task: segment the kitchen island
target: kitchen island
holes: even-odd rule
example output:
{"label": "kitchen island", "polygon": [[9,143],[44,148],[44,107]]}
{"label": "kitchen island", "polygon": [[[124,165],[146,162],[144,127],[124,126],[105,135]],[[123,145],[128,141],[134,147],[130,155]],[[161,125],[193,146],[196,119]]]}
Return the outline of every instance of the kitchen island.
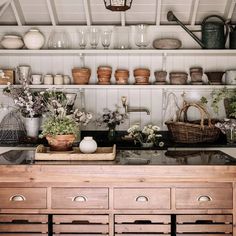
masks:
{"label": "kitchen island", "polygon": [[119,150],[115,161],[56,161],[34,161],[34,151],[14,151],[5,153],[0,156],[0,206],[1,210],[0,219],[0,231],[6,235],[15,235],[19,231],[23,235],[134,235],[180,235],[236,235],[236,184],[236,159],[218,151],[178,151],[144,150]]}

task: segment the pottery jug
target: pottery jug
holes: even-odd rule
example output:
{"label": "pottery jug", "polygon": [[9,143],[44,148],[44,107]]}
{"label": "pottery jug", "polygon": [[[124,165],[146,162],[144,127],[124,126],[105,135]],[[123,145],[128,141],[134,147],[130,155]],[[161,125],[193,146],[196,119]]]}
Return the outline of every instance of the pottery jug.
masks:
{"label": "pottery jug", "polygon": [[30,29],[24,36],[23,38],[25,45],[28,49],[39,49],[43,47],[45,40],[44,35],[37,29]]}
{"label": "pottery jug", "polygon": [[94,141],[93,137],[84,137],[84,138],[80,143],[79,147],[81,152],[86,153],[92,153],[96,151],[97,149],[97,144],[95,140]]}
{"label": "pottery jug", "polygon": [[60,74],[58,74],[54,76],[54,84],[57,85],[63,85],[64,79],[62,75]]}
{"label": "pottery jug", "polygon": [[226,85],[235,85],[236,83],[236,70],[229,70],[228,71],[227,70],[225,74],[225,78],[224,80],[226,81],[224,81]]}
{"label": "pottery jug", "polygon": [[53,76],[51,74],[47,74],[44,76],[44,80],[43,81],[45,85],[52,85],[53,83]]}
{"label": "pottery jug", "polygon": [[21,84],[25,83],[29,84],[30,80],[30,75],[31,67],[26,65],[27,66],[23,65],[22,66],[18,66],[16,69],[18,75],[18,79]]}
{"label": "pottery jug", "polygon": [[39,85],[42,84],[43,80],[42,82],[42,75],[40,74],[33,74],[31,77],[31,83],[35,85]]}

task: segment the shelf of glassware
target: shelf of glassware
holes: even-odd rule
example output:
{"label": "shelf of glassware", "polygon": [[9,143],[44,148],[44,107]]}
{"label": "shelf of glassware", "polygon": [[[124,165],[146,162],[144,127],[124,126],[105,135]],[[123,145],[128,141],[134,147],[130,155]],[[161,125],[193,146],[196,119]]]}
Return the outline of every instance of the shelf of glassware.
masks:
{"label": "shelf of glassware", "polygon": [[149,49],[123,49],[125,50],[119,49],[85,49],[83,50],[79,49],[75,49],[53,50],[44,49],[38,50],[29,50],[25,49],[19,50],[12,50],[0,49],[0,56],[7,55],[61,55],[86,55],[107,54],[107,55],[112,54],[116,55],[123,54],[141,54],[172,55],[220,55],[224,56],[225,55],[229,56],[232,55],[232,56],[236,55],[236,49],[222,49],[214,50],[192,49],[181,49],[171,50]]}
{"label": "shelf of glassware", "polygon": [[[52,88],[59,89],[182,89],[180,90],[187,89],[207,89],[205,90],[219,89],[225,87],[229,89],[235,89],[236,85],[168,85],[170,84],[164,85],[152,85],[154,84],[146,85],[137,85],[133,84],[121,85],[114,84],[106,85],[90,84],[86,85],[78,85],[72,84],[70,85],[31,85],[28,87],[35,89],[54,89]],[[0,89],[4,89],[8,85],[0,85]],[[17,87],[21,85],[15,85]]]}

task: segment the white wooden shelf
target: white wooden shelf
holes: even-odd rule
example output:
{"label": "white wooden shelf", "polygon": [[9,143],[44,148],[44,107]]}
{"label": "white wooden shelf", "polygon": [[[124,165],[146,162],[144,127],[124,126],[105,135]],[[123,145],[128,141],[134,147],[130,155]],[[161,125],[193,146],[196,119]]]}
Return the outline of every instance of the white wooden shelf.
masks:
{"label": "white wooden shelf", "polygon": [[17,50],[12,50],[0,49],[0,56],[9,55],[25,55],[29,56],[46,55],[90,55],[103,54],[107,55],[112,54],[116,55],[123,54],[139,54],[143,55],[147,54],[164,55],[223,55],[232,56],[236,55],[236,49],[224,49],[220,50],[194,49],[181,49],[171,50],[149,49],[127,49],[123,50],[119,49],[83,49],[85,50],[77,49],[54,50],[43,49],[41,50],[29,50],[25,49]]}
{"label": "white wooden shelf", "polygon": [[[225,87],[232,89],[236,88],[236,85],[151,85],[153,84],[147,85],[136,85],[132,84],[126,85],[115,85],[117,84],[107,85],[90,84],[88,85],[30,85],[30,88],[37,89],[54,89],[52,88],[59,89],[182,89],[180,90],[187,89],[206,89],[210,90],[215,89],[219,89]],[[3,89],[7,87],[6,85],[0,85],[0,89]],[[16,87],[21,85],[15,85]]]}

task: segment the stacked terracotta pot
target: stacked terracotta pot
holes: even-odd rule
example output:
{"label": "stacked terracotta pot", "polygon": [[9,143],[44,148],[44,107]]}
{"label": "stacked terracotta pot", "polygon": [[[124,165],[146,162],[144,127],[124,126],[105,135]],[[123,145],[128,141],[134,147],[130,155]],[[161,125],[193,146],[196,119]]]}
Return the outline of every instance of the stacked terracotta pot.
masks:
{"label": "stacked terracotta pot", "polygon": [[191,68],[190,68],[191,84],[197,84],[195,85],[201,84],[203,83],[202,79],[203,73],[203,69],[200,67],[193,67]]}
{"label": "stacked terracotta pot", "polygon": [[111,79],[112,69],[110,66],[99,66],[97,70],[98,84],[104,85],[109,84],[111,83]]}
{"label": "stacked terracotta pot", "polygon": [[150,70],[145,68],[138,68],[133,71],[135,79],[135,84],[140,85],[142,85],[149,84]]}
{"label": "stacked terracotta pot", "polygon": [[128,84],[129,75],[129,71],[125,69],[117,69],[115,72],[115,74],[116,84],[120,84],[120,85],[124,84]]}
{"label": "stacked terracotta pot", "polygon": [[91,70],[88,68],[83,67],[81,68],[74,68],[72,69],[72,73],[74,84],[88,84],[89,82],[89,81],[91,74]]}

